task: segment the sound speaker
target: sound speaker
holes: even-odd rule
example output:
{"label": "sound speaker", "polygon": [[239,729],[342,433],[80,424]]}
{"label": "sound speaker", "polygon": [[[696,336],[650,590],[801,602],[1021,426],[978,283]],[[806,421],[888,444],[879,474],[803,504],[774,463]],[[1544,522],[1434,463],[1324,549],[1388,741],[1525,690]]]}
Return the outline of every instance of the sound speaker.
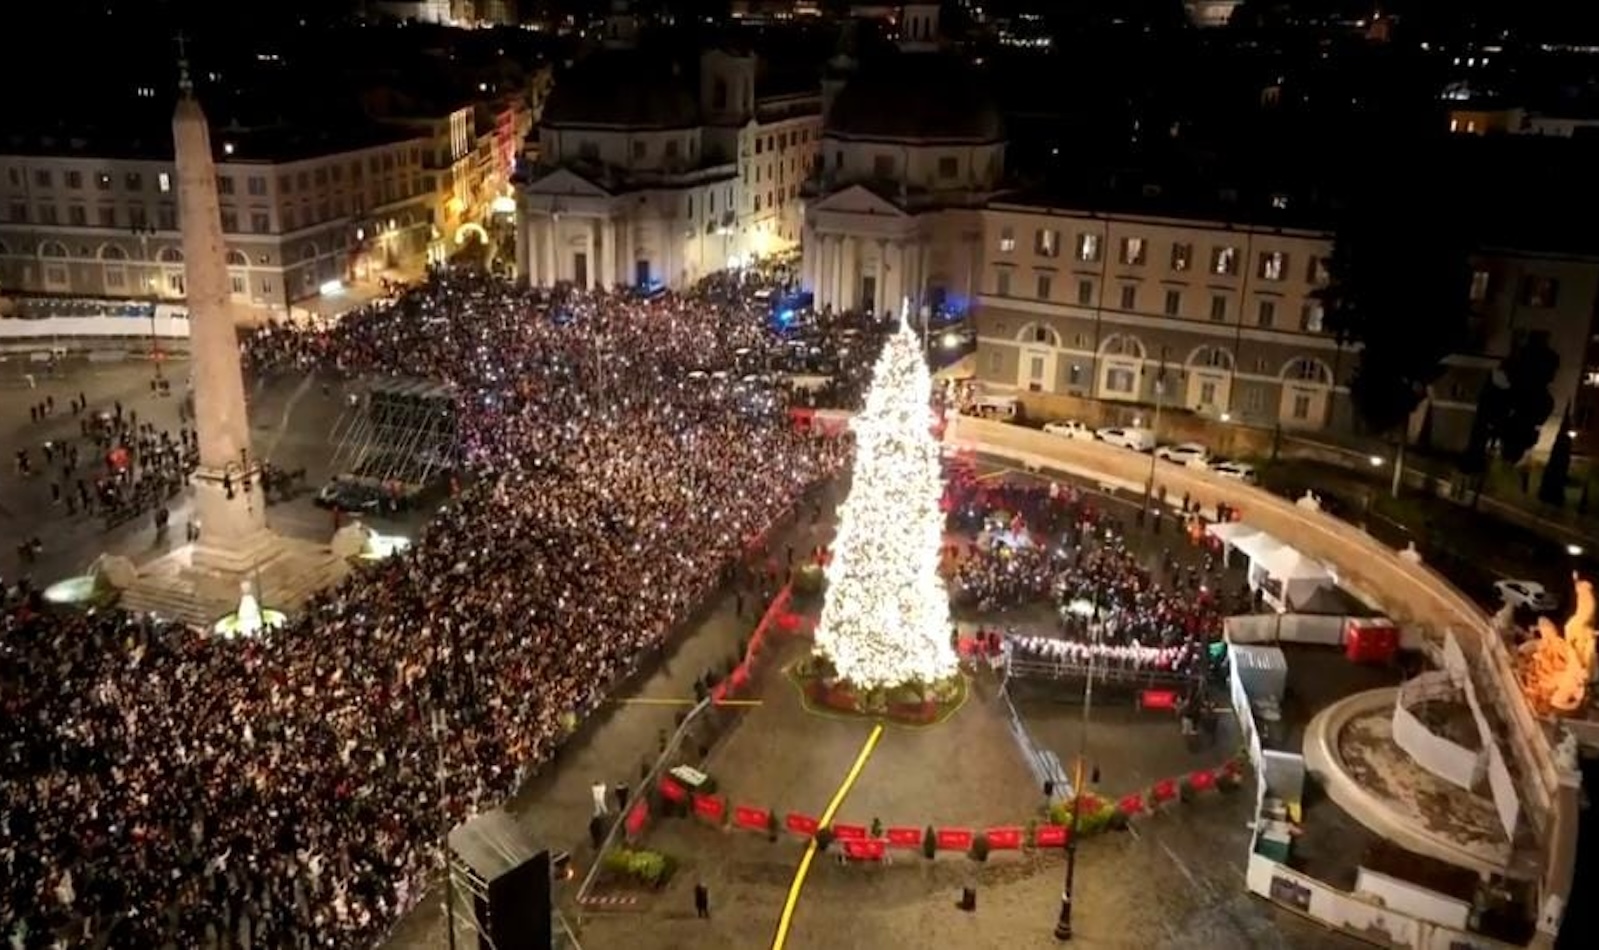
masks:
{"label": "sound speaker", "polygon": [[544,850],[489,880],[485,896],[474,897],[480,928],[478,950],[551,950],[554,940],[552,914],[552,867],[550,851]]}

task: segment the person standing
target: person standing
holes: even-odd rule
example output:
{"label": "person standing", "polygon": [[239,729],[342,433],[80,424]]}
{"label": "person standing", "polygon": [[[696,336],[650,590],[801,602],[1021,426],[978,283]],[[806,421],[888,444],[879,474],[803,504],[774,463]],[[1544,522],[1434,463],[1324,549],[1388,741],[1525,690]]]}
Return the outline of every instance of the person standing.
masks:
{"label": "person standing", "polygon": [[708,889],[703,882],[697,881],[694,888],[694,899],[697,918],[706,920],[710,919],[709,894]]}
{"label": "person standing", "polygon": [[591,788],[595,817],[605,817],[609,814],[607,799],[608,789],[604,781],[596,781]]}
{"label": "person standing", "polygon": [[612,789],[617,811],[620,813],[626,810],[630,788],[627,783],[623,781],[617,781]]}

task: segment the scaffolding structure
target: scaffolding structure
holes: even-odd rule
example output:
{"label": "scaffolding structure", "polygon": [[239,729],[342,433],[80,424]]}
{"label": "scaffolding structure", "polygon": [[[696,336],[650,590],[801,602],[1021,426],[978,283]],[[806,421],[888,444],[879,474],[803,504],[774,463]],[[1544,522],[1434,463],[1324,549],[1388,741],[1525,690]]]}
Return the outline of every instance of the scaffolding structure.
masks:
{"label": "scaffolding structure", "polygon": [[422,380],[383,380],[372,385],[364,396],[350,400],[336,421],[329,438],[335,446],[331,467],[342,478],[381,484],[398,483],[410,491],[419,491],[455,469],[459,459],[459,435],[456,396],[453,388]]}
{"label": "scaffolding structure", "polygon": [[[447,837],[448,869],[446,900],[450,921],[449,944],[457,950],[564,950],[582,950],[553,901],[552,854],[538,846],[512,816],[499,808],[481,813],[451,829]],[[536,920],[548,913],[548,930]]]}

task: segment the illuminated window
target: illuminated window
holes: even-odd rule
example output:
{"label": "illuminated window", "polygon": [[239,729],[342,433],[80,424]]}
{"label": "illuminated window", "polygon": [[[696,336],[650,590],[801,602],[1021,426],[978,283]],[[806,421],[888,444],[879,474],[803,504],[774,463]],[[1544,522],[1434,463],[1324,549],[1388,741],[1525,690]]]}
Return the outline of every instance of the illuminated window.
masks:
{"label": "illuminated window", "polygon": [[1079,235],[1077,245],[1077,260],[1085,262],[1098,262],[1100,255],[1100,235],[1089,233]]}
{"label": "illuminated window", "polygon": [[1212,249],[1211,272],[1216,275],[1233,276],[1237,275],[1237,261],[1238,253],[1236,247],[1228,246],[1221,246]]}
{"label": "illuminated window", "polygon": [[1122,239],[1121,246],[1121,263],[1125,265],[1140,266],[1145,263],[1146,253],[1146,242],[1141,238],[1130,238]]}
{"label": "illuminated window", "polygon": [[169,173],[163,172],[158,174],[158,188],[161,193],[169,193],[171,190],[171,181]]}
{"label": "illuminated window", "polygon": [[1035,233],[1035,252],[1038,256],[1050,258],[1058,257],[1059,251],[1059,231],[1052,229],[1038,229]]}
{"label": "illuminated window", "polygon": [[1283,281],[1287,265],[1287,256],[1281,252],[1263,252],[1259,258],[1258,276],[1262,279],[1269,281]]}
{"label": "illuminated window", "polygon": [[999,239],[999,250],[1004,253],[1014,252],[1015,247],[1015,239],[1014,230],[1010,227],[1004,227],[1001,231]]}
{"label": "illuminated window", "polygon": [[1184,272],[1190,269],[1192,256],[1192,245],[1184,243],[1174,243],[1172,247],[1171,260],[1171,270],[1178,272]]}

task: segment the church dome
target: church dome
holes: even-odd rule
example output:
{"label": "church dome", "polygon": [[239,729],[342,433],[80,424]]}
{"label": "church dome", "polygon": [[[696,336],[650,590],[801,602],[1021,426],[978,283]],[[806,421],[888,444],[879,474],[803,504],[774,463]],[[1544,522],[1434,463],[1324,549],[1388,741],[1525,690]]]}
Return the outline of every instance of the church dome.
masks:
{"label": "church dome", "polygon": [[698,103],[673,61],[635,49],[605,49],[592,52],[558,77],[543,110],[541,124],[553,127],[603,126],[642,129],[676,129],[699,125]]}
{"label": "church dome", "polygon": [[853,139],[964,141],[988,143],[1002,141],[1004,133],[1002,120],[980,77],[960,58],[936,53],[905,53],[893,56],[851,78],[834,101],[824,120],[824,134]]}

